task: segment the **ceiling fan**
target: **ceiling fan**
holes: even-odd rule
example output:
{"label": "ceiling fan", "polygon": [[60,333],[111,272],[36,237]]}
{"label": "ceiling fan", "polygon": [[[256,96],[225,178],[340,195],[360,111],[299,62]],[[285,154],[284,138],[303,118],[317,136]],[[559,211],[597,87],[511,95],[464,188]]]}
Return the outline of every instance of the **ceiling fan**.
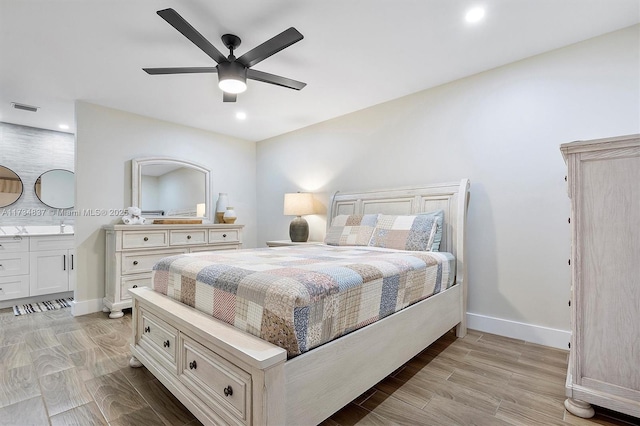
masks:
{"label": "ceiling fan", "polygon": [[259,81],[297,90],[302,89],[307,84],[292,79],[252,69],[254,65],[297,42],[303,39],[302,34],[292,27],[247,52],[238,58],[234,57],[234,50],[240,45],[241,40],[238,36],[231,34],[224,34],[221,38],[225,46],[231,51],[227,58],[180,15],[173,9],[167,8],[156,13],[203,51],[217,63],[217,67],[142,68],[150,75],[194,73],[218,73],[219,86],[223,93],[223,102],[236,102],[237,94],[246,91],[246,79]]}

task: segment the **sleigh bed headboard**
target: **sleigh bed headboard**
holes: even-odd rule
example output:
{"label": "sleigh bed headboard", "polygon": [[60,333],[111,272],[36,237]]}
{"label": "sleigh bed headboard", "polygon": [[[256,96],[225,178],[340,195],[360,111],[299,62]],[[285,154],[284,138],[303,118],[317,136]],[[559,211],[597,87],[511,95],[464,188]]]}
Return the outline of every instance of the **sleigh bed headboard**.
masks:
{"label": "sleigh bed headboard", "polygon": [[466,178],[456,183],[446,183],[386,190],[359,192],[336,192],[333,197],[327,224],[329,228],[334,217],[343,214],[378,214],[409,215],[434,211],[440,209],[444,210],[443,235],[440,250],[452,253],[457,258],[457,281],[461,282],[466,275],[465,262],[465,233],[467,209],[469,199],[470,181]]}

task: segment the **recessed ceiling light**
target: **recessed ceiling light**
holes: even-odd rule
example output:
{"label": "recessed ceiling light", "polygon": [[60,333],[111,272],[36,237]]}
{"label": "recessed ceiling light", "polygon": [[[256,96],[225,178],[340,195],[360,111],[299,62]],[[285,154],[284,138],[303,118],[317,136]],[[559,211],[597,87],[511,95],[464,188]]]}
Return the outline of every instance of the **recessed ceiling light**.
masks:
{"label": "recessed ceiling light", "polygon": [[243,120],[247,118],[247,116],[245,112],[237,112],[236,114],[236,118],[239,120]]}
{"label": "recessed ceiling light", "polygon": [[69,128],[69,126],[65,124],[60,124],[58,127],[63,130],[68,130]]}
{"label": "recessed ceiling light", "polygon": [[475,23],[478,22],[483,19],[485,15],[485,11],[484,8],[480,7],[475,7],[468,10],[465,16],[466,21],[471,23]]}

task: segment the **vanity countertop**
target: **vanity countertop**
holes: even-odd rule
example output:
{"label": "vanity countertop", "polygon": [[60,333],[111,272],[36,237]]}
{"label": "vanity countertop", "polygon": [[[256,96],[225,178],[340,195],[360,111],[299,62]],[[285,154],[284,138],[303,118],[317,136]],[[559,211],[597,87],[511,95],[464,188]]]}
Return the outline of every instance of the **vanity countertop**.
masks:
{"label": "vanity countertop", "polygon": [[0,237],[5,236],[32,236],[55,235],[74,235],[74,227],[71,225],[65,225],[62,227],[59,225],[12,225],[10,226],[0,226]]}

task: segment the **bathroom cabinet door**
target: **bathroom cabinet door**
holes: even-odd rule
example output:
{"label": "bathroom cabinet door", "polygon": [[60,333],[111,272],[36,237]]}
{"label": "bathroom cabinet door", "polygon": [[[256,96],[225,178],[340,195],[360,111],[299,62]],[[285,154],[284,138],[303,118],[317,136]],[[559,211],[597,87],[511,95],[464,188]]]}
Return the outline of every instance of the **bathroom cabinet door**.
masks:
{"label": "bathroom cabinet door", "polygon": [[62,250],[53,250],[34,252],[30,253],[30,296],[65,292],[69,291],[69,282],[72,259],[68,249]]}

